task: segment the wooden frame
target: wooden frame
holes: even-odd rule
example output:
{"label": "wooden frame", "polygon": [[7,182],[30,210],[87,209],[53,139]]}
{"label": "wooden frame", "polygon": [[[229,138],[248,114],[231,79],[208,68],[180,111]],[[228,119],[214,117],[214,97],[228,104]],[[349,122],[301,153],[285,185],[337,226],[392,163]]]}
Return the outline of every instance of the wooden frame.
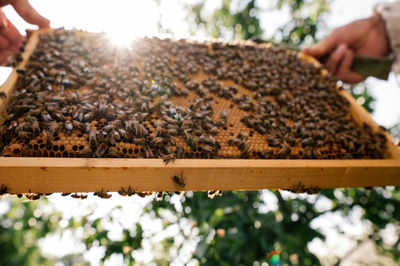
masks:
{"label": "wooden frame", "polygon": [[[42,158],[0,157],[0,184],[6,185],[9,193],[29,193],[75,192],[116,191],[130,187],[136,191],[168,191],[197,190],[255,190],[269,188],[293,189],[300,188],[319,188],[400,185],[400,148],[395,146],[390,141],[388,148],[390,159],[368,160],[297,160],[209,159],[181,159],[171,163],[166,166],[161,159],[103,159],[81,158]],[[345,91],[339,92],[350,102],[352,115],[359,122],[366,122],[376,130],[379,126],[374,122],[366,110],[357,104],[352,96]],[[27,43],[23,56],[23,60],[17,67],[23,67],[36,46],[39,32],[34,32]],[[0,89],[9,96],[14,88],[17,80],[17,74],[15,68],[6,82]],[[185,186],[178,185],[172,180],[174,175],[182,175],[184,179]],[[0,99],[0,112],[4,114],[6,104],[5,100]],[[309,57],[302,55],[303,59],[313,61]],[[5,119],[2,114],[0,123]],[[388,133],[388,140],[392,139]]]}

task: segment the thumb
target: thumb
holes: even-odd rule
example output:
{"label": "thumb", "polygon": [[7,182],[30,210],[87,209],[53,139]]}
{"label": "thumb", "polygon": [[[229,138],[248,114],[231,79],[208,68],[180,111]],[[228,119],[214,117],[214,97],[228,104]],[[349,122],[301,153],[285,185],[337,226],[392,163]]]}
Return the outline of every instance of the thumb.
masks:
{"label": "thumb", "polygon": [[26,21],[31,24],[38,25],[40,29],[41,28],[45,28],[49,27],[50,23],[50,21],[44,17],[39,14],[29,3],[28,0],[16,0],[16,1],[12,3],[12,5],[18,14]]}
{"label": "thumb", "polygon": [[7,26],[8,21],[6,17],[1,8],[0,9],[0,31],[5,29]]}
{"label": "thumb", "polygon": [[332,51],[333,51],[336,45],[337,45],[337,41],[335,35],[331,34],[316,44],[308,48],[303,49],[303,52],[310,55],[318,58],[328,54]]}

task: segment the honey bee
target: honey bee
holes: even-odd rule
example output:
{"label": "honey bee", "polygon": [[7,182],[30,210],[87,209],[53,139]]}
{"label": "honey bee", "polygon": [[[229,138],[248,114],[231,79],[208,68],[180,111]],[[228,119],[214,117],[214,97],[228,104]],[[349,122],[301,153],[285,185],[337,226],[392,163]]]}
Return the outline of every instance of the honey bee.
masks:
{"label": "honey bee", "polygon": [[163,159],[163,163],[164,161],[165,165],[168,165],[169,162],[174,162],[176,157],[175,158],[175,154],[171,153],[166,155],[165,155]]}
{"label": "honey bee", "polygon": [[71,194],[72,199],[73,198],[80,199],[85,199],[89,196],[87,194],[81,193],[75,193]]}
{"label": "honey bee", "polygon": [[161,201],[163,199],[164,193],[163,191],[159,191],[161,192],[157,192],[156,195],[156,199],[157,201]]}
{"label": "honey bee", "polygon": [[0,98],[5,99],[7,98],[7,96],[5,92],[1,91],[0,94]]}
{"label": "honey bee", "polygon": [[246,116],[242,118],[241,121],[242,122],[247,126],[250,128],[253,128],[255,125],[255,120],[253,116]]}
{"label": "honey bee", "polygon": [[109,147],[107,154],[107,156],[113,158],[117,158],[122,157],[122,153],[115,147]]}
{"label": "honey bee", "polygon": [[176,157],[178,158],[182,158],[184,155],[184,147],[182,146],[177,146],[176,151]]}
{"label": "honey bee", "polygon": [[[22,62],[23,60],[22,55],[19,53],[18,52],[15,56],[15,60],[18,62]],[[17,65],[13,65],[14,67]]]}
{"label": "honey bee", "polygon": [[202,148],[201,149],[206,152],[209,153],[215,152],[214,151],[214,147],[213,147],[209,145],[204,145],[200,147]]}
{"label": "honey bee", "polygon": [[151,192],[137,192],[136,194],[140,197],[145,198],[143,197],[149,196],[153,193]]}
{"label": "honey bee", "polygon": [[94,191],[94,195],[99,197],[102,198],[107,198],[107,199],[111,197],[112,195],[107,193],[107,192],[102,189],[101,191],[95,192]]}
{"label": "honey bee", "polygon": [[94,114],[93,112],[89,112],[83,115],[83,120],[87,122],[92,121],[94,118]]}
{"label": "honey bee", "polygon": [[52,122],[47,123],[47,125],[46,125],[51,135],[53,136],[61,130],[61,127],[62,123],[59,123],[55,121],[50,121]]}
{"label": "honey bee", "polygon": [[131,187],[129,185],[128,189],[124,189],[122,186],[121,188],[118,192],[120,195],[125,196],[131,196],[135,194],[135,193]]}
{"label": "honey bee", "polygon": [[93,155],[96,158],[102,158],[106,152],[109,147],[107,144],[103,142],[103,143],[100,144],[97,148]]}
{"label": "honey bee", "polygon": [[89,143],[91,147],[96,147],[97,145],[97,138],[96,134],[97,135],[95,130],[91,130],[89,134]]}
{"label": "honey bee", "polygon": [[306,190],[304,184],[301,183],[303,182],[300,182],[296,185],[294,185],[289,189],[288,190],[293,193],[304,193]]}
{"label": "honey bee", "polygon": [[16,69],[16,71],[19,75],[20,74],[24,75],[26,73],[25,69],[21,68],[17,68],[19,69]]}
{"label": "honey bee", "polygon": [[38,122],[39,121],[33,121],[32,124],[32,129],[33,131],[36,135],[40,133],[40,126]]}
{"label": "honey bee", "polygon": [[113,124],[107,124],[109,125],[104,126],[103,130],[107,133],[112,132],[110,131],[115,130],[115,128]]}
{"label": "honey bee", "polygon": [[270,147],[276,147],[280,146],[282,141],[281,140],[281,139],[274,137],[269,137],[268,136],[267,141]]}
{"label": "honey bee", "polygon": [[220,190],[211,190],[209,191],[208,192],[208,196],[211,200],[212,199],[216,196],[222,196],[222,191]]}
{"label": "honey bee", "polygon": [[218,135],[219,131],[217,127],[216,128],[215,126],[210,129],[210,134],[216,136],[214,135]]}
{"label": "honey bee", "polygon": [[161,137],[157,137],[155,138],[151,141],[152,145],[157,146],[163,143],[164,143],[165,139]]}
{"label": "honey bee", "polygon": [[229,146],[233,146],[235,143],[233,138],[229,138],[227,142],[227,143]]}
{"label": "honey bee", "polygon": [[73,120],[72,123],[72,128],[74,128],[83,132],[85,129],[85,124],[79,121],[75,120]]}
{"label": "honey bee", "polygon": [[291,150],[287,144],[284,144],[282,148],[278,150],[278,152],[276,154],[277,157],[280,158],[285,158],[289,157],[289,156],[291,152]]}
{"label": "honey bee", "polygon": [[122,139],[126,138],[127,134],[126,130],[122,129],[123,128],[119,128],[117,129],[119,134]]}
{"label": "honey bee", "polygon": [[262,135],[266,134],[266,128],[259,124],[258,123],[255,127],[255,130],[261,134],[264,134]]}
{"label": "honey bee", "polygon": [[169,128],[171,129],[167,129],[168,134],[172,136],[174,136],[178,135],[178,130],[175,128]]}
{"label": "honey bee", "polygon": [[204,137],[204,139],[202,139],[203,142],[209,145],[214,146],[218,143],[215,139],[215,138],[210,135],[208,137]]}
{"label": "honey bee", "polygon": [[40,199],[40,197],[44,194],[40,193],[31,193],[31,191],[29,188],[29,193],[26,193],[25,196],[27,199],[32,200],[36,200]]}
{"label": "honey bee", "polygon": [[[15,130],[17,132],[22,131],[26,131],[26,130],[28,126],[29,125],[25,122],[20,123],[17,127],[16,125]],[[18,122],[15,123],[18,124]]]}
{"label": "honey bee", "polygon": [[29,139],[33,138],[33,134],[31,132],[23,131],[19,131],[18,133],[18,137],[22,139]]}
{"label": "honey bee", "polygon": [[30,194],[25,194],[25,197],[30,200],[36,200],[40,199],[41,195],[42,194],[28,193]]}
{"label": "honey bee", "polygon": [[6,194],[8,191],[8,187],[6,185],[2,184],[0,188],[0,195]]}
{"label": "honey bee", "polygon": [[46,122],[48,122],[52,121],[52,119],[50,115],[47,111],[43,111],[41,114],[42,120]]}
{"label": "honey bee", "polygon": [[145,146],[144,151],[146,158],[153,158],[154,156],[154,154],[151,148],[150,147],[146,147]]}
{"label": "honey bee", "polygon": [[81,158],[89,158],[93,157],[93,153],[91,149],[85,149],[83,150],[78,153],[78,157]]}
{"label": "honey bee", "polygon": [[316,194],[320,192],[322,190],[316,186],[312,186],[310,187],[305,189],[305,192],[308,194]]}
{"label": "honey bee", "polygon": [[174,175],[172,178],[173,182],[177,185],[181,187],[185,187],[186,183],[185,185],[185,178],[183,176],[183,171],[182,171],[180,176]]}

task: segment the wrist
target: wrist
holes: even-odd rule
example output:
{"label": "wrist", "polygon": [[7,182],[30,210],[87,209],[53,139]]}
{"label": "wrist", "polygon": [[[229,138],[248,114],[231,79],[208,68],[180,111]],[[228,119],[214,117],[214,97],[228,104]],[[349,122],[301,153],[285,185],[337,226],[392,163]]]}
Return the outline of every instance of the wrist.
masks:
{"label": "wrist", "polygon": [[392,51],[391,45],[390,44],[390,40],[385,21],[383,17],[375,10],[374,9],[372,16],[369,18],[371,22],[372,26],[372,27],[377,34],[381,38],[381,42],[387,47],[388,53],[391,53]]}

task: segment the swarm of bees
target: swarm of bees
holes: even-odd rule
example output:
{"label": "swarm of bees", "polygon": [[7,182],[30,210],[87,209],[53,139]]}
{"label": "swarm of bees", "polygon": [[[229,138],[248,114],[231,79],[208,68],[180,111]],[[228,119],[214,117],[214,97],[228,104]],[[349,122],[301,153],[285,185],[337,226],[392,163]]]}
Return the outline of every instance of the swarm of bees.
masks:
{"label": "swarm of bees", "polygon": [[26,199],[31,200],[38,200],[42,197],[51,195],[53,193],[32,193],[30,189],[29,188],[29,193],[18,193],[17,196],[19,198],[23,198],[25,196]]}
{"label": "swarm of bees", "polygon": [[[7,99],[6,118],[0,129],[0,156],[115,158],[160,158],[166,165],[182,158],[240,158],[263,159],[329,159],[384,158],[386,153],[386,139],[383,132],[374,132],[368,124],[358,125],[349,113],[349,103],[338,93],[336,80],[329,75],[322,75],[322,69],[299,59],[296,53],[282,48],[270,47],[249,43],[238,44],[218,42],[199,43],[184,40],[174,41],[169,39],[145,38],[136,40],[129,47],[116,49],[102,34],[86,34],[60,29],[40,36],[40,41],[25,67],[16,69],[19,75],[15,90]],[[183,188],[185,184],[182,176],[174,176],[172,181]],[[127,188],[120,193],[128,195],[134,193]],[[17,63],[23,59],[20,54],[15,57]]]}

